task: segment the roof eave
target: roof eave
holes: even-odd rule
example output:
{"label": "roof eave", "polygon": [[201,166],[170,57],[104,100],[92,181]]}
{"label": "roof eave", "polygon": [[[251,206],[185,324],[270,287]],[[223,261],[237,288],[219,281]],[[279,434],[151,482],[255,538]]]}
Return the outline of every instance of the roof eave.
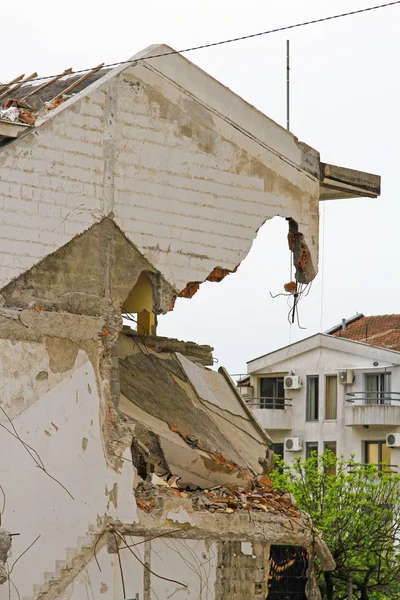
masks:
{"label": "roof eave", "polygon": [[376,198],[381,194],[381,177],[377,175],[324,163],[320,163],[320,201],[329,200],[364,197]]}

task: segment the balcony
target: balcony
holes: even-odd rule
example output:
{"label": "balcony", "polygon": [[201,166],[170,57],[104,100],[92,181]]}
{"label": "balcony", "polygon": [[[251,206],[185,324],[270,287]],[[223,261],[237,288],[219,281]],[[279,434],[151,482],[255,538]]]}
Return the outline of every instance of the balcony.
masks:
{"label": "balcony", "polygon": [[288,430],[292,429],[292,420],[293,420],[291,399],[284,398],[251,397],[253,398],[246,398],[246,402],[249,407],[264,429],[269,430]]}
{"label": "balcony", "polygon": [[387,427],[400,426],[400,392],[354,392],[346,394],[345,419],[345,425],[350,427],[375,426]]}

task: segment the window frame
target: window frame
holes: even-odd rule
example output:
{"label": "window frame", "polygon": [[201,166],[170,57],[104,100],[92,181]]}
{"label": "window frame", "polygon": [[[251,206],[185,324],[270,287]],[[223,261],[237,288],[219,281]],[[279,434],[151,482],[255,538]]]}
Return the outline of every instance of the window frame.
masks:
{"label": "window frame", "polygon": [[[284,375],[274,375],[268,376],[259,377],[258,385],[259,387],[259,408],[264,410],[265,409],[276,409],[283,410],[285,407],[285,398],[284,379]],[[274,381],[274,390],[275,390],[272,403],[270,404],[262,400],[262,382],[266,380]],[[280,399],[279,395],[279,384],[283,385],[282,386],[282,391],[283,395]],[[268,400],[269,396],[265,396],[266,400]]]}
{"label": "window frame", "polygon": [[[319,378],[319,374],[315,375],[307,375],[306,378],[306,419],[305,417],[306,422],[318,422],[319,420]],[[316,412],[315,410],[316,417],[311,419],[311,410],[309,410],[310,404],[310,397],[311,381],[316,381]]]}
{"label": "window frame", "polygon": [[[378,371],[373,373],[367,372],[364,373],[364,386],[365,400],[366,404],[379,405],[384,405],[386,400],[390,403],[391,384],[392,382],[391,371]],[[378,389],[376,393],[376,400],[371,402],[367,395],[375,392],[368,392],[368,377],[378,377]],[[384,396],[388,396],[386,399]]]}
{"label": "window frame", "polygon": [[[383,446],[386,446],[386,440],[366,440],[363,442],[364,446],[364,461],[365,465],[374,465],[378,467],[379,471],[383,471],[383,463],[382,459],[383,455]],[[368,461],[368,448],[373,445],[378,445],[378,463],[372,463]],[[390,473],[390,464],[385,464],[388,469]],[[390,450],[391,451],[390,447],[386,447]]]}

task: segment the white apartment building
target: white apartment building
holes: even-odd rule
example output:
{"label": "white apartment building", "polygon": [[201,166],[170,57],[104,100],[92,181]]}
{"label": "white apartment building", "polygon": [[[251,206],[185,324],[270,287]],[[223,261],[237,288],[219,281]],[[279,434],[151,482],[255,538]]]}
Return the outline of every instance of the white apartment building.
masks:
{"label": "white apartment building", "polygon": [[249,377],[242,381],[241,390],[254,413],[274,442],[272,449],[290,463],[297,457],[307,458],[313,450],[321,453],[327,448],[338,454],[349,455],[354,454],[357,462],[392,465],[391,469],[398,471],[400,460],[400,315],[365,317],[361,313],[324,333],[317,334],[247,362]]}

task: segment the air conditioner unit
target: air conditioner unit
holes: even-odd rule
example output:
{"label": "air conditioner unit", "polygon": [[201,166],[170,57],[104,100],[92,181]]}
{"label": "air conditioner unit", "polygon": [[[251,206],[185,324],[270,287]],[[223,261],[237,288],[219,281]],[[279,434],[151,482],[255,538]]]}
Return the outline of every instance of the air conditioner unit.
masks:
{"label": "air conditioner unit", "polygon": [[294,389],[300,389],[302,386],[301,378],[298,376],[293,375],[289,375],[284,377],[284,388],[287,389],[293,390]]}
{"label": "air conditioner unit", "polygon": [[339,383],[343,385],[352,385],[354,382],[355,378],[355,374],[354,370],[342,370],[344,371],[339,371],[338,376]]}
{"label": "air conditioner unit", "polygon": [[302,449],[302,442],[300,438],[296,437],[292,437],[290,438],[285,438],[284,443],[286,452],[287,451],[294,452],[301,451]]}
{"label": "air conditioner unit", "polygon": [[400,433],[388,433],[386,437],[386,445],[389,447],[400,447]]}

